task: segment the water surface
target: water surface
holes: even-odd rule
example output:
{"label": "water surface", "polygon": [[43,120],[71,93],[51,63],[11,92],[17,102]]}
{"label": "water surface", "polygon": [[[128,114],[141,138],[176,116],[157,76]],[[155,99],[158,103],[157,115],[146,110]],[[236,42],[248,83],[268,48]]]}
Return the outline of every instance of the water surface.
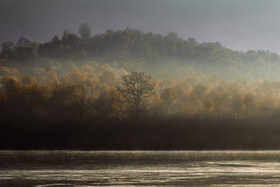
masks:
{"label": "water surface", "polygon": [[280,151],[0,151],[0,186],[72,186],[76,185],[81,186],[134,186],[138,185],[146,186],[179,185],[185,185],[240,186],[273,185],[280,184]]}

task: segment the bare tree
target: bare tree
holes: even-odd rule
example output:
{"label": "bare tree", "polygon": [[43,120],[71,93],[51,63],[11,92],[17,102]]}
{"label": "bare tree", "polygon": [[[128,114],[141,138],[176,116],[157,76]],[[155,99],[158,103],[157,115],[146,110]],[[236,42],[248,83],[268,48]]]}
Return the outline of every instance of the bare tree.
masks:
{"label": "bare tree", "polygon": [[155,94],[155,85],[152,80],[152,77],[144,73],[140,72],[132,72],[128,74],[122,76],[122,81],[121,86],[117,87],[117,90],[120,94],[123,99],[123,102],[129,104],[134,110],[134,112],[139,113],[140,109],[144,108],[147,106],[143,106],[144,100],[149,97],[150,97]]}

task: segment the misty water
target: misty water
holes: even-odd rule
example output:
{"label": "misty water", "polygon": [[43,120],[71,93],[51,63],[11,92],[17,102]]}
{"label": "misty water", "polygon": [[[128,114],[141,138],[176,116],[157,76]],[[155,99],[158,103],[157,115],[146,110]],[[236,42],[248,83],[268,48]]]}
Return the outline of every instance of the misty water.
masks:
{"label": "misty water", "polygon": [[0,182],[1,186],[69,186],[75,185],[82,186],[126,186],[141,185],[145,186],[178,185],[211,185],[215,186],[220,185],[224,186],[261,185],[265,185],[280,184],[280,151],[0,151]]}

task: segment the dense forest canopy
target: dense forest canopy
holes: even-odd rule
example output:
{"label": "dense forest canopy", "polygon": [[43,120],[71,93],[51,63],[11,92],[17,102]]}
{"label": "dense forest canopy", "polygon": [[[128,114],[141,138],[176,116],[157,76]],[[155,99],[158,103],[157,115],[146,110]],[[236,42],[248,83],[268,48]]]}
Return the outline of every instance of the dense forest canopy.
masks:
{"label": "dense forest canopy", "polygon": [[92,29],[85,23],[80,25],[78,31],[79,35],[74,34],[68,30],[64,30],[61,37],[55,35],[50,41],[43,43],[33,42],[24,37],[19,38],[16,43],[9,41],[3,43],[0,55],[0,65],[22,69],[23,65],[26,70],[28,65],[42,67],[53,65],[53,62],[66,64],[71,62],[77,65],[89,61],[94,60],[101,64],[119,65],[118,67],[126,65],[126,69],[131,70],[148,71],[148,73],[158,76],[165,75],[163,72],[167,70],[176,71],[182,67],[190,67],[208,74],[210,73],[218,75],[225,79],[238,78],[236,77],[274,79],[279,77],[278,73],[280,69],[280,57],[275,53],[270,53],[269,51],[251,50],[246,52],[240,51],[234,51],[224,47],[218,43],[198,43],[193,37],[186,40],[179,37],[176,33],[170,32],[166,35],[147,33],[132,29],[119,30],[115,31],[108,29],[105,33],[92,36]]}
{"label": "dense forest canopy", "polygon": [[228,49],[217,43],[199,43],[193,38],[185,40],[170,32],[166,36],[150,33],[144,33],[137,30],[127,29],[120,31],[107,30],[105,33],[92,36],[92,30],[86,23],[81,25],[78,31],[79,36],[67,30],[63,31],[62,37],[54,36],[51,41],[43,43],[34,42],[22,37],[15,44],[10,41],[3,43],[0,58],[0,112],[1,134],[0,139],[3,143],[13,136],[13,142],[1,145],[0,148],[64,148],[109,149],[207,149],[279,148],[280,118],[280,83],[279,79],[280,59],[277,54],[266,51],[235,51]]}

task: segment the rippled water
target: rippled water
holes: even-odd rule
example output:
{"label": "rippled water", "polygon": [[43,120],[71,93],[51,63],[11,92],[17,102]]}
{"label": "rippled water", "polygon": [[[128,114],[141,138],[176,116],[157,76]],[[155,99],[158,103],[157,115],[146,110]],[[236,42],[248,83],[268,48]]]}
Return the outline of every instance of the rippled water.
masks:
{"label": "rippled water", "polygon": [[67,151],[19,151],[15,152],[9,151],[2,151],[0,154],[0,186],[24,185],[29,186],[106,186],[126,186],[141,185],[146,186],[179,185],[195,185],[199,186],[203,185],[240,186],[273,185],[280,184],[280,156],[280,152],[276,151],[170,151],[136,151],[100,151],[96,152],[92,151],[87,152]]}

